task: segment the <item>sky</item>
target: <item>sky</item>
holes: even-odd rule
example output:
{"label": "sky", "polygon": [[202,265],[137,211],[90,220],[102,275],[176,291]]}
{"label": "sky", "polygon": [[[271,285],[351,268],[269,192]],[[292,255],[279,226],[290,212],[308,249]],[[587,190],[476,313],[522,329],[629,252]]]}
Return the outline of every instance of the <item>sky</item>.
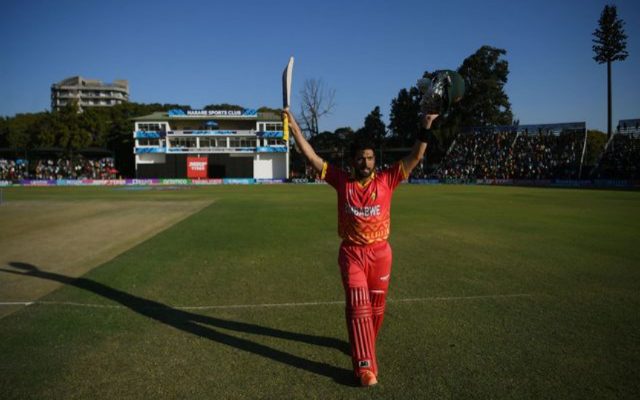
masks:
{"label": "sky", "polygon": [[606,66],[593,61],[592,36],[605,3],[617,5],[618,16],[626,22],[628,59],[613,64],[613,126],[620,119],[640,118],[640,0],[471,1],[383,0],[264,1],[56,0],[3,0],[0,28],[0,117],[50,110],[50,85],[75,75],[110,82],[121,78],[129,81],[131,102],[188,104],[197,109],[213,103],[234,103],[248,108],[281,107],[281,74],[290,56],[294,56],[292,110],[300,110],[300,91],[306,79],[320,79],[335,92],[335,109],[320,121],[320,131],[347,126],[357,129],[363,125],[365,116],[378,105],[387,124],[391,102],[402,88],[412,87],[425,70],[456,69],[483,44],[505,49],[510,73],[505,87],[515,117],[522,124],[535,124],[586,121],[588,128],[606,131]]}

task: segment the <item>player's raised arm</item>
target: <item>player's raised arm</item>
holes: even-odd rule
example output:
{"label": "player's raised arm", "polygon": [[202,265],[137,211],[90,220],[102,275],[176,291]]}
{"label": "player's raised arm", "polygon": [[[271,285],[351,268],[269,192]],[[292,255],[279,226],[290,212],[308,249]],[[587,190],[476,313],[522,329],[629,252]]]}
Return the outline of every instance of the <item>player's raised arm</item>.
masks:
{"label": "player's raised arm", "polygon": [[423,158],[428,142],[432,141],[434,136],[431,130],[433,122],[440,116],[440,121],[448,116],[452,106],[461,100],[465,91],[465,81],[458,72],[450,70],[440,70],[418,80],[417,86],[422,95],[420,103],[420,108],[423,115],[420,129],[417,139],[410,154],[402,160],[407,176]]}
{"label": "player's raised arm", "polygon": [[318,156],[312,147],[304,137],[300,128],[292,113],[291,113],[287,107],[283,112],[288,118],[289,124],[293,135],[297,145],[300,150],[308,161],[317,172],[322,172],[324,161],[321,157]]}
{"label": "player's raised arm", "polygon": [[429,140],[433,136],[430,131],[432,123],[438,116],[438,114],[425,114],[421,120],[421,129],[413,146],[411,153],[402,160],[406,174],[409,175],[413,169],[417,166],[424,156]]}

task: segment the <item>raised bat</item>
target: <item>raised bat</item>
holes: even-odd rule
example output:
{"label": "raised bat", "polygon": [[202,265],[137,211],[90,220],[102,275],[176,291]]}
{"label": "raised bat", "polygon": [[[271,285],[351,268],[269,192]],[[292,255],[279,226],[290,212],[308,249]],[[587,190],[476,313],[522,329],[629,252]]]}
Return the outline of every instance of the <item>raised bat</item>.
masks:
{"label": "raised bat", "polygon": [[[282,85],[283,105],[283,109],[290,107],[291,87],[293,67],[294,61],[294,57],[290,57],[289,61],[283,72],[282,77]],[[288,142],[289,136],[289,130],[288,119],[285,114],[283,120],[283,139]]]}

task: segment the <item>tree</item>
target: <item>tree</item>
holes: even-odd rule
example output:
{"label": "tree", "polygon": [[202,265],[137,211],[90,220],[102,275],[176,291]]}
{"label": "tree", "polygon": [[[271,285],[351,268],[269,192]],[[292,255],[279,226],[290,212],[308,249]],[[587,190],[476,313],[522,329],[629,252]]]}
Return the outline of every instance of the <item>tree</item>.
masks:
{"label": "tree", "polygon": [[334,132],[335,137],[336,135],[336,140],[339,145],[345,146],[350,143],[353,139],[354,132],[352,128],[350,127],[339,127],[341,128],[337,128]]}
{"label": "tree", "polygon": [[514,122],[509,99],[504,90],[504,86],[507,82],[509,73],[508,62],[500,58],[506,54],[506,50],[484,45],[472,55],[465,59],[458,72],[464,77],[466,88],[464,97],[452,111],[450,120],[452,125],[463,127],[474,127],[498,125],[510,125]]}
{"label": "tree", "polygon": [[61,129],[55,133],[57,137],[57,145],[66,151],[71,153],[87,145],[90,139],[87,131],[81,127],[79,109],[77,103],[70,103],[54,113],[61,123]]}
{"label": "tree", "polygon": [[[389,127],[393,135],[386,142],[386,146],[404,148],[412,146],[416,139],[420,125],[420,108],[421,94],[417,86],[412,86],[408,89],[401,89],[397,97],[392,100],[391,106]],[[443,124],[441,119],[435,126],[433,138],[436,139],[429,142],[427,155],[432,162],[441,159],[444,155],[448,146],[457,133],[457,129],[450,127],[451,123],[449,119]],[[423,78],[430,74],[425,72]]]}
{"label": "tree", "polygon": [[93,147],[102,148],[106,148],[106,139],[108,131],[108,110],[103,108],[88,108],[79,116],[80,120],[80,125],[82,129],[90,133],[91,140],[89,145]]}
{"label": "tree", "polygon": [[[504,89],[508,76],[508,62],[501,57],[507,54],[505,50],[487,46],[483,46],[470,56],[465,59],[458,70],[465,80],[466,88],[465,95],[460,103],[454,105],[448,118],[437,122],[434,136],[437,140],[430,144],[428,153],[431,160],[438,159],[445,154],[448,147],[461,128],[479,126],[502,125],[510,125],[514,122],[510,103]],[[419,125],[420,100],[422,96],[415,85],[407,89],[400,90],[397,97],[392,100],[391,107],[389,128],[393,134],[388,143],[394,146],[410,146],[415,139]],[[426,70],[422,77],[428,77],[430,72]]]}
{"label": "tree", "polygon": [[607,67],[607,137],[610,137],[612,132],[612,106],[611,63],[618,60],[622,61],[627,58],[626,43],[627,35],[623,32],[624,21],[617,18],[617,9],[615,5],[605,5],[599,20],[599,27],[593,32],[594,40],[593,50],[595,54],[593,58],[597,63],[601,64],[606,63]]}
{"label": "tree", "polygon": [[49,113],[40,120],[35,137],[35,148],[50,148],[55,146],[57,135],[62,134],[63,131],[67,129],[65,125],[60,120],[58,111],[57,112]]}
{"label": "tree", "polygon": [[365,137],[373,141],[377,149],[378,161],[382,166],[383,159],[382,154],[382,147],[386,138],[386,127],[382,119],[382,115],[380,111],[380,107],[376,106],[365,118],[363,127],[357,130],[354,135],[354,140],[360,137]]}
{"label": "tree", "polygon": [[397,97],[392,100],[390,114],[390,122],[389,127],[392,134],[392,140],[396,145],[404,147],[412,144],[417,134],[419,125],[419,115],[420,107],[419,105],[421,97],[419,91],[415,85],[407,89],[401,89]]}
{"label": "tree", "polygon": [[220,103],[222,104],[213,104],[207,105],[202,109],[207,110],[216,110],[235,111],[243,111],[244,107],[239,105],[224,103]]}
{"label": "tree", "polygon": [[27,114],[18,114],[11,118],[7,119],[5,128],[6,136],[5,141],[10,148],[15,151],[25,151],[34,141],[33,131],[44,114],[45,113]]}
{"label": "tree", "polygon": [[383,140],[386,135],[386,127],[382,119],[382,115],[380,111],[380,107],[376,106],[365,118],[364,123],[364,127],[360,131],[360,133],[368,136],[373,139],[376,145],[379,146],[381,145]]}
{"label": "tree", "polygon": [[325,115],[329,114],[335,106],[334,100],[335,94],[335,90],[327,88],[326,84],[320,79],[307,79],[304,84],[303,88],[300,93],[301,99],[301,120],[304,125],[303,129],[308,132],[310,136],[316,136],[319,132],[319,119]]}
{"label": "tree", "polygon": [[598,130],[587,130],[587,137],[586,152],[584,161],[584,165],[588,167],[592,167],[596,165],[599,158],[601,156],[607,141],[607,137],[605,133]]}
{"label": "tree", "polygon": [[2,148],[8,146],[7,136],[8,134],[8,116],[7,118],[0,116],[0,148]]}
{"label": "tree", "polygon": [[280,115],[282,112],[282,108],[273,108],[265,106],[263,106],[257,109],[258,113],[273,114]]}

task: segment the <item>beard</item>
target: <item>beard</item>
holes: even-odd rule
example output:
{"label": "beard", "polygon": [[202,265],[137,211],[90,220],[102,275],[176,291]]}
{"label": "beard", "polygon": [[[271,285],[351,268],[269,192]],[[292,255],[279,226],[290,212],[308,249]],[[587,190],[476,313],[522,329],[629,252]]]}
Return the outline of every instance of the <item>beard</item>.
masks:
{"label": "beard", "polygon": [[374,169],[372,168],[365,167],[363,168],[356,168],[355,170],[355,174],[357,179],[362,180],[368,178],[372,175]]}

